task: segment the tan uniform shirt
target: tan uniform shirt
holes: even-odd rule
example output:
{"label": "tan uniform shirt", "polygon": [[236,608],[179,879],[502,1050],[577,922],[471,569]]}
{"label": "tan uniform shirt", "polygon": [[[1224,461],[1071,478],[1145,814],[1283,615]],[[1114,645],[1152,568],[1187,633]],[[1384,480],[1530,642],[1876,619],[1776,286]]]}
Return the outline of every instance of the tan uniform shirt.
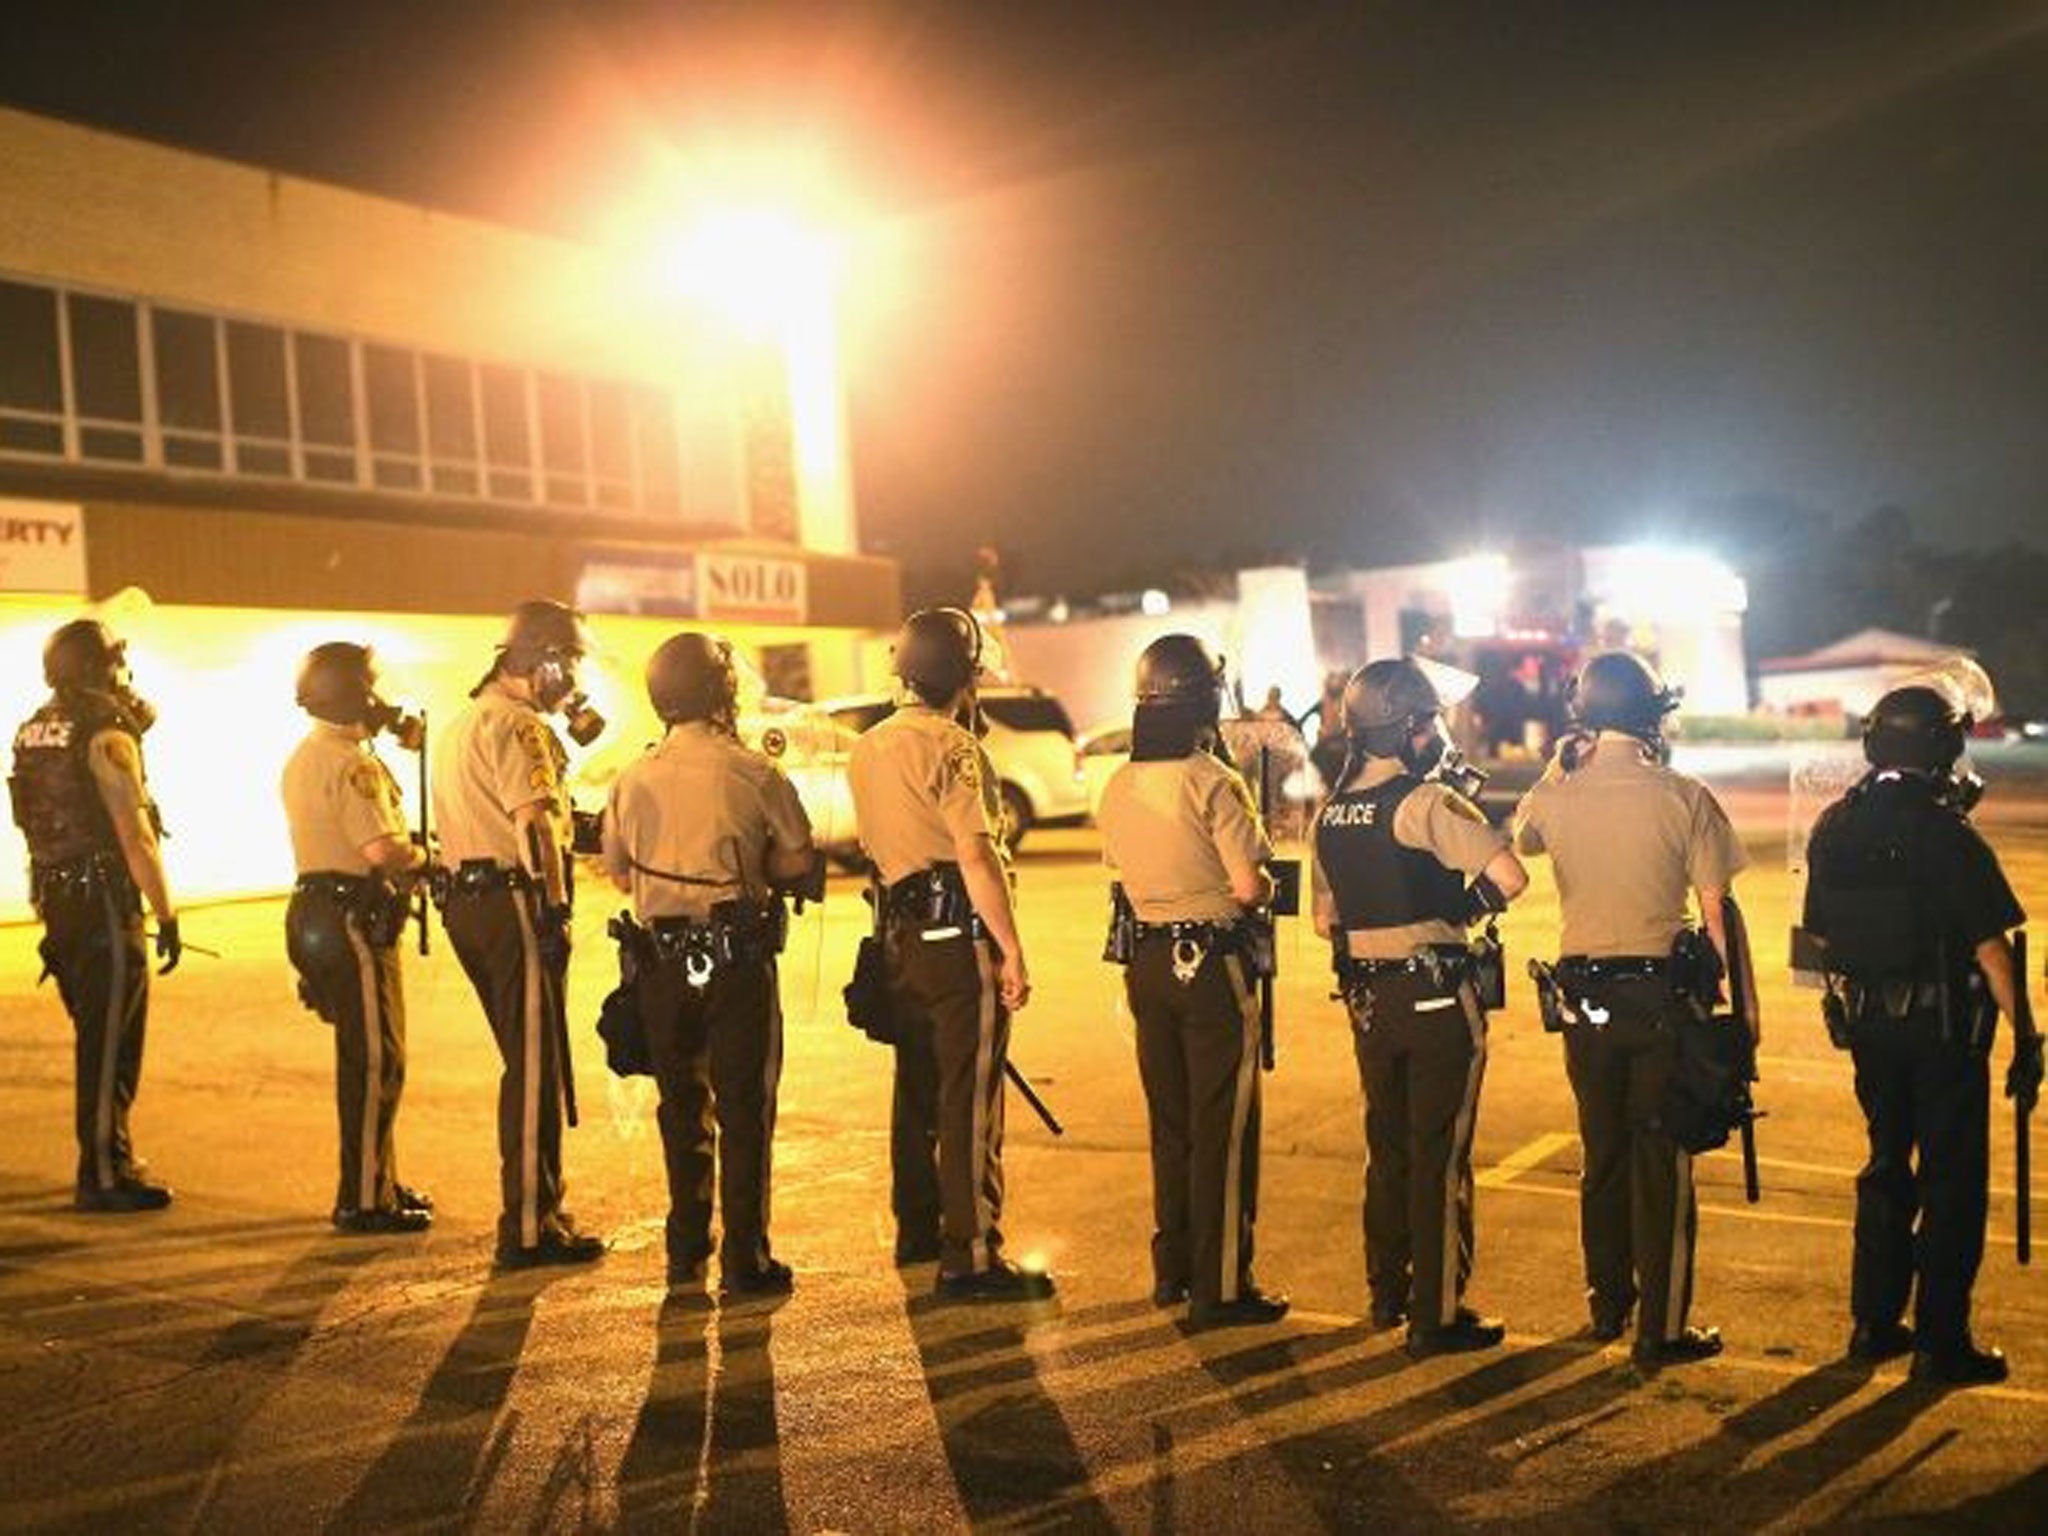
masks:
{"label": "tan uniform shirt", "polygon": [[643,923],[664,917],[705,918],[713,904],[738,898],[761,900],[768,894],[766,858],[770,846],[793,852],[811,847],[811,827],[792,784],[770,760],[702,721],[671,727],[663,740],[623,771],[613,785],[605,818],[604,863],[611,875],[630,877],[633,912]]}
{"label": "tan uniform shirt", "polygon": [[1516,816],[1516,847],[1525,854],[1549,853],[1562,903],[1561,955],[1663,957],[1687,921],[1689,888],[1725,889],[1748,861],[1726,815],[1704,785],[1659,763],[1632,737],[1602,731],[1590,760],[1567,774],[1555,763],[1525,796]]}
{"label": "tan uniform shirt", "polygon": [[1002,854],[998,792],[992,767],[978,740],[946,713],[911,701],[857,739],[849,758],[849,781],[862,845],[888,885],[939,862],[957,860],[956,837],[989,836]]}
{"label": "tan uniform shirt", "polygon": [[405,838],[408,832],[400,788],[384,763],[351,728],[317,721],[289,758],[282,773],[281,790],[297,872],[328,872],[359,876],[373,872],[362,848],[385,837]]}
{"label": "tan uniform shirt", "polygon": [[[1393,840],[1401,846],[1431,853],[1439,862],[1471,879],[1477,876],[1510,841],[1508,833],[1491,825],[1474,803],[1440,781],[1425,781],[1402,799],[1394,817]],[[1465,943],[1466,931],[1449,921],[1435,920],[1350,932],[1348,950],[1356,958],[1378,960],[1407,958],[1418,945]],[[1371,759],[1348,788],[1375,788],[1405,771],[1396,759]],[[1322,926],[1336,922],[1335,901],[1319,860],[1312,872],[1313,906]]]}
{"label": "tan uniform shirt", "polygon": [[522,806],[544,803],[559,846],[566,848],[570,840],[565,751],[542,712],[491,682],[442,734],[433,768],[432,796],[443,861],[451,868],[469,860],[487,860],[506,867],[531,867],[513,823],[512,814]]}
{"label": "tan uniform shirt", "polygon": [[1097,819],[1103,840],[1105,861],[1118,875],[1139,920],[1147,923],[1236,921],[1244,912],[1232,893],[1232,878],[1247,879],[1271,857],[1272,849],[1241,776],[1206,751],[1180,759],[1127,763],[1114,773],[1105,787]]}

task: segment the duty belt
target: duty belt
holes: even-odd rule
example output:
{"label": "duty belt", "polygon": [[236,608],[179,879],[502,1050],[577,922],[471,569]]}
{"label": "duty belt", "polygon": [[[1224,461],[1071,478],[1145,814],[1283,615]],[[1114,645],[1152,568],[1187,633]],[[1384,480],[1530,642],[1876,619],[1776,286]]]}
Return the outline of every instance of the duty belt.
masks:
{"label": "duty belt", "polygon": [[363,900],[370,892],[374,882],[368,876],[354,875],[328,871],[317,871],[299,874],[293,887],[296,892],[322,896],[341,903],[353,903]]}
{"label": "duty belt", "polygon": [[112,886],[117,890],[131,883],[126,867],[117,857],[109,853],[94,853],[77,859],[51,864],[31,864],[30,883],[32,902],[39,908],[52,898],[79,897],[97,894],[103,887]]}
{"label": "duty belt", "polygon": [[1134,944],[1163,941],[1171,943],[1173,975],[1184,984],[1192,982],[1210,953],[1231,954],[1247,947],[1251,937],[1248,925],[1241,922],[1223,922],[1212,920],[1182,920],[1162,923],[1135,922],[1133,926]]}
{"label": "duty belt", "polygon": [[882,895],[881,909],[889,923],[907,923],[922,930],[928,938],[953,936],[947,930],[981,936],[984,932],[957,863],[941,862],[891,883]]}
{"label": "duty belt", "polygon": [[1403,974],[1425,976],[1439,983],[1456,977],[1471,961],[1471,950],[1461,944],[1419,946],[1417,952],[1403,958],[1367,959],[1340,953],[1335,960],[1340,974],[1347,979],[1369,980]]}
{"label": "duty belt", "polygon": [[624,946],[633,948],[644,964],[679,969],[691,987],[704,988],[720,968],[768,961],[781,949],[784,917],[779,907],[730,902],[716,905],[708,918],[662,917],[641,925],[622,912],[614,921],[611,930]]}
{"label": "duty belt", "polygon": [[1555,967],[1558,979],[1566,985],[1575,987],[1603,981],[1651,979],[1669,979],[1674,972],[1669,956],[1632,956],[1592,957],[1582,956],[1561,956]]}
{"label": "duty belt", "polygon": [[492,891],[531,889],[534,883],[530,874],[521,867],[501,865],[487,859],[463,860],[447,879],[453,894],[474,895]]}

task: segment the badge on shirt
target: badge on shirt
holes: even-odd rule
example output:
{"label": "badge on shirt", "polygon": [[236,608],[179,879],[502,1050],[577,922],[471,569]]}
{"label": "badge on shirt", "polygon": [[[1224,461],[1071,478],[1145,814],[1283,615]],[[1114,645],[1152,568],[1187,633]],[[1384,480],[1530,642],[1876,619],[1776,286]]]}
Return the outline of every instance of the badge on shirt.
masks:
{"label": "badge on shirt", "polygon": [[399,809],[400,796],[395,782],[380,760],[366,758],[351,764],[347,776],[349,785],[362,798],[374,802],[381,800],[392,809]]}

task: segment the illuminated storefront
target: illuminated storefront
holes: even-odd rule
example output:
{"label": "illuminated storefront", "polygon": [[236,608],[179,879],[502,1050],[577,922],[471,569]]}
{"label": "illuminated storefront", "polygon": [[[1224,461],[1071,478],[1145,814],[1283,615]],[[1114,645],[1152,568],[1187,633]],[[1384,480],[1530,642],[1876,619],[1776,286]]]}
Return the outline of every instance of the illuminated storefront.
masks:
{"label": "illuminated storefront", "polygon": [[[41,697],[39,650],[51,628],[83,612],[99,612],[129,639],[138,686],[163,707],[147,745],[152,776],[172,831],[169,867],[183,900],[276,889],[289,874],[275,775],[304,721],[292,703],[292,673],[307,646],[331,638],[375,644],[394,691],[447,720],[486,665],[508,608],[530,595],[573,600],[593,615],[597,702],[615,724],[578,765],[593,786],[655,732],[638,684],[645,655],[681,622],[727,633],[779,693],[822,695],[873,686],[874,638],[901,614],[894,563],[859,556],[827,287],[791,292],[767,325],[656,288],[621,254],[457,218],[0,108],[0,705],[19,720]],[[0,828],[0,919],[25,912],[19,837]]]}

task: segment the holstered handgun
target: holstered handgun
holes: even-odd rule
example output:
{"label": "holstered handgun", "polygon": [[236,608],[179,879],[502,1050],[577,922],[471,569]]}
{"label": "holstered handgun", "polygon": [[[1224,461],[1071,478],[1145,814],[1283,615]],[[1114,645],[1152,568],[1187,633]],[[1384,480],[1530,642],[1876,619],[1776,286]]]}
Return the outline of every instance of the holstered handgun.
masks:
{"label": "holstered handgun", "polygon": [[1102,957],[1105,962],[1118,965],[1129,965],[1135,954],[1137,923],[1135,911],[1121,882],[1111,882],[1110,887],[1110,916]]}
{"label": "holstered handgun", "polygon": [[1473,989],[1477,1005],[1485,1012],[1502,1010],[1506,1003],[1506,959],[1504,945],[1498,933],[1497,924],[1489,919],[1483,932],[1469,941],[1470,958],[1467,964],[1467,974]]}
{"label": "holstered handgun", "polygon": [[1546,1033],[1559,1033],[1578,1022],[1553,965],[1532,957],[1527,963],[1527,971],[1536,988],[1541,1026]]}

